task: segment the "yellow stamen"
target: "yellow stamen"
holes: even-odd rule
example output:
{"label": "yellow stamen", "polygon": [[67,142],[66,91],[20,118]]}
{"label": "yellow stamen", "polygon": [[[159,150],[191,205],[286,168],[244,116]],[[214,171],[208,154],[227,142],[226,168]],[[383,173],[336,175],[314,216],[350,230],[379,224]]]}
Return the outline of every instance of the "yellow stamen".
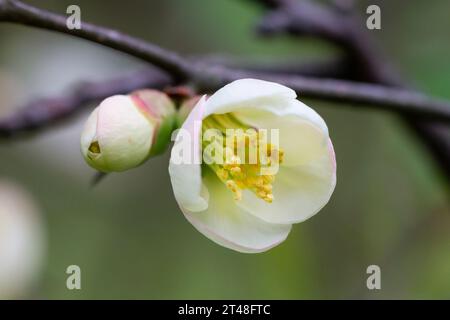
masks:
{"label": "yellow stamen", "polygon": [[[241,123],[231,114],[223,114],[221,115],[214,115],[203,120],[203,131],[213,128],[219,130],[225,137],[226,133],[226,129],[242,129],[244,133],[232,137],[232,143],[225,146],[225,138],[224,141],[223,164],[212,164],[210,167],[233,194],[234,200],[240,200],[242,197],[242,190],[248,189],[253,192],[256,196],[269,203],[273,202],[273,184],[275,179],[275,175],[265,175],[261,174],[262,167],[277,164],[281,164],[284,158],[284,151],[274,146],[270,143],[264,143],[262,139],[266,134],[257,131]],[[253,155],[257,159],[251,159],[251,148],[257,152]],[[227,136],[226,139],[231,138]]]}
{"label": "yellow stamen", "polygon": [[237,200],[241,200],[242,196],[242,192],[239,188],[234,180],[227,180],[226,183],[227,188],[231,190],[233,193],[234,199]]}
{"label": "yellow stamen", "polygon": [[216,173],[221,180],[227,180],[229,175],[228,171],[222,168],[219,168],[216,172]]}

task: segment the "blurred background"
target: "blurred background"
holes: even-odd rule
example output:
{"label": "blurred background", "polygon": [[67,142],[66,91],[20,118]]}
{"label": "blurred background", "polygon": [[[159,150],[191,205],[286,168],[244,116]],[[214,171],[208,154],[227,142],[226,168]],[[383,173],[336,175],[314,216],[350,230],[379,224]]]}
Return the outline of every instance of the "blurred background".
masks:
{"label": "blurred background", "polygon": [[[95,189],[89,186],[94,172],[84,163],[79,150],[79,136],[89,110],[68,122],[33,136],[11,142],[0,141],[0,178],[19,184],[34,200],[43,226],[45,249],[32,286],[20,297],[51,299],[239,299],[450,298],[450,222],[449,185],[424,148],[397,117],[385,112],[307,100],[327,121],[336,152],[338,165],[338,183],[331,201],[317,216],[294,227],[286,242],[266,253],[254,255],[241,254],[218,246],[195,230],[180,212],[173,196],[167,171],[168,153],[128,172],[107,176]],[[252,2],[239,0],[91,1],[75,1],[81,8],[82,20],[114,28],[188,55],[233,55],[261,62],[308,60],[335,55],[335,49],[317,40],[309,39],[300,40],[286,36],[269,39],[259,38],[254,33],[254,25],[265,11]],[[0,115],[6,115],[33,98],[60,94],[79,81],[107,79],[142,68],[144,64],[122,53],[67,36],[10,24],[0,24]],[[381,3],[382,30],[371,32],[404,76],[426,93],[450,99],[450,18],[450,2],[443,0],[428,2],[420,0],[395,1]],[[366,267],[373,264],[381,266],[382,290],[369,291],[366,287]],[[82,290],[66,289],[66,267],[74,264],[81,267]],[[63,14],[74,1],[36,0],[28,3]],[[372,1],[358,1],[362,15]]]}

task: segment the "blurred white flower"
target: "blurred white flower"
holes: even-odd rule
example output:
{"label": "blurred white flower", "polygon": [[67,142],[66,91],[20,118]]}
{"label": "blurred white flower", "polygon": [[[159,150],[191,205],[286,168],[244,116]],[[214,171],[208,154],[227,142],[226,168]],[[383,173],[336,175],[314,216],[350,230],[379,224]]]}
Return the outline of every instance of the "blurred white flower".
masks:
{"label": "blurred white flower", "polygon": [[92,167],[103,172],[124,171],[138,166],[151,156],[164,150],[170,140],[170,135],[176,120],[175,107],[166,94],[155,90],[140,90],[127,95],[118,95],[107,98],[92,112],[87,121],[81,136],[81,151],[87,163]]}
{"label": "blurred white flower", "polygon": [[[241,79],[227,85],[219,90],[208,99],[204,97],[196,104],[179,131],[172,151],[169,170],[175,197],[183,213],[196,229],[215,242],[228,248],[247,253],[264,252],[285,240],[291,229],[291,224],[301,222],[316,214],[330,199],[336,183],[336,164],[334,151],[325,122],[315,111],[296,99],[296,93],[289,88],[275,83],[252,79]],[[247,165],[235,148],[231,148],[232,155],[230,163],[221,164],[192,161],[188,163],[179,161],[179,144],[186,143],[184,135],[187,131],[192,138],[190,145],[193,157],[204,157],[206,146],[202,137],[208,129],[214,129],[225,136],[226,128],[255,129],[279,129],[279,144],[270,155],[274,156],[280,169],[272,173],[261,173],[262,163]],[[249,135],[243,138],[245,148],[249,149]],[[258,150],[263,147],[259,143]]]}
{"label": "blurred white flower", "polygon": [[40,214],[35,205],[32,199],[26,192],[16,185],[0,179],[0,299],[7,299],[26,298],[32,289],[36,281],[41,268],[42,261],[44,253],[44,241],[43,228]]}

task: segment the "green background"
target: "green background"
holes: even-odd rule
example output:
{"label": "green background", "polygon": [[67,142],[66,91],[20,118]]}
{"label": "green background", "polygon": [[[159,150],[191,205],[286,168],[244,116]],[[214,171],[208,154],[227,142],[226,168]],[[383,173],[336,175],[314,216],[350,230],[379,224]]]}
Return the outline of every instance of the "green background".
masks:
{"label": "green background", "polygon": [[[306,100],[327,122],[337,155],[338,183],[331,201],[321,212],[306,222],[296,225],[284,243],[266,253],[251,255],[241,254],[218,246],[196,231],[183,217],[174,199],[167,170],[168,154],[152,159],[137,169],[109,176],[93,189],[88,185],[94,171],[85,164],[79,151],[79,136],[88,111],[66,123],[20,141],[0,143],[0,176],[18,182],[34,195],[44,215],[47,233],[48,247],[45,263],[34,297],[56,299],[140,298],[145,299],[214,299],[395,298],[450,298],[450,219],[448,183],[421,145],[397,117],[386,112]],[[319,41],[282,36],[270,39],[258,38],[253,31],[255,23],[265,11],[252,2],[239,0],[91,1],[76,1],[81,8],[83,20],[114,28],[185,54],[200,55],[233,55],[265,61],[307,60],[335,55],[335,49]],[[141,68],[144,64],[124,54],[64,35],[17,26],[0,24],[0,111],[4,112],[34,98],[63,92],[80,80],[103,80]],[[427,93],[450,99],[449,1],[382,1],[382,30],[371,32],[404,76]],[[366,267],[372,264],[380,265],[382,273],[382,290],[370,292],[366,287]],[[82,290],[67,290],[65,269],[72,264],[80,265],[82,272]],[[75,1],[40,0],[28,2],[64,14],[66,7]],[[362,15],[370,2],[361,1],[357,3]]]}

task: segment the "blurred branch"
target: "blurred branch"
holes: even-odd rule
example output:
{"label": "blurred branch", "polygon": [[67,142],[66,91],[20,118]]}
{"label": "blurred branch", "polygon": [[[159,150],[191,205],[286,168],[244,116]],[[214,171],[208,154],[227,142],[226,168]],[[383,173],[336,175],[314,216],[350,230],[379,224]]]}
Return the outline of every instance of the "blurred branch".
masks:
{"label": "blurred branch", "polygon": [[[17,23],[55,31],[86,39],[127,53],[151,63],[165,71],[166,75],[160,75],[165,83],[171,82],[177,84],[187,80],[202,89],[212,91],[233,80],[240,78],[255,77],[288,85],[295,90],[303,97],[309,97],[338,102],[343,102],[370,106],[399,112],[411,118],[430,119],[446,122],[450,121],[450,103],[432,99],[415,92],[374,85],[341,80],[322,79],[274,72],[265,72],[230,68],[200,61],[192,61],[177,54],[119,32],[84,22],[81,30],[71,30],[66,27],[66,17],[35,8],[16,0],[0,0],[0,21]],[[98,100],[113,94],[134,90],[136,86],[147,87],[161,85],[159,81],[155,84],[151,82],[153,78],[144,73],[135,79],[134,76],[124,78],[117,82],[86,86],[65,97],[35,101],[18,113],[0,124],[0,132],[4,136],[11,136],[17,131],[28,131],[46,126],[75,112],[81,105],[93,100]],[[321,27],[315,25],[317,19],[308,18],[306,31],[325,37],[330,31],[330,39],[335,39],[339,43],[345,40],[341,30],[334,30],[337,20],[330,17],[331,22],[318,19],[325,25]],[[322,19],[331,15],[322,9],[314,9],[308,1],[309,5],[305,7],[313,14],[320,14]],[[298,2],[287,0],[265,1],[274,5],[278,3],[291,6]],[[294,7],[286,7],[291,14],[303,15],[303,10],[294,10]],[[375,67],[371,72],[380,72],[380,78],[383,73]],[[301,30],[298,25],[296,30]]]}
{"label": "blurred branch", "polygon": [[67,17],[41,9],[32,6],[16,0],[0,0],[0,21],[5,22],[10,22],[54,31],[85,39],[120,51],[141,59],[150,63],[170,73],[172,77],[184,79],[189,76],[191,67],[189,66],[189,62],[182,58],[177,54],[142,40],[128,36],[124,34],[114,30],[88,23],[83,21],[80,29],[69,29],[66,24]]}
{"label": "blurred branch", "polygon": [[258,30],[262,35],[269,36],[286,33],[298,36],[308,36],[317,37],[330,42],[343,49],[353,62],[353,68],[359,70],[361,80],[395,86],[403,86],[400,78],[394,69],[373,42],[372,38],[364,28],[366,22],[352,12],[336,10],[331,7],[307,0],[272,0],[268,6],[266,0],[252,0],[263,4],[270,8],[269,13],[262,18],[258,26]]}
{"label": "blurred branch", "polygon": [[82,109],[82,107],[91,102],[102,100],[112,95],[126,93],[138,89],[146,87],[152,87],[161,88],[171,83],[171,79],[164,73],[153,68],[149,68],[122,77],[105,82],[93,83],[83,83],[70,93],[60,97],[46,98],[31,101],[11,116],[0,120],[0,138],[7,138],[22,136],[23,133],[36,131],[60,122],[71,117]]}
{"label": "blurred branch", "polygon": [[276,75],[299,75],[318,78],[337,78],[356,79],[353,71],[350,67],[351,61],[345,57],[337,57],[333,58],[304,61],[301,62],[283,59],[283,61],[273,61],[273,59],[264,59],[264,57],[239,57],[217,54],[210,55],[194,56],[193,61],[198,60],[211,65],[218,65],[233,69],[238,69],[242,71],[247,71],[256,72],[267,75],[275,74]]}
{"label": "blurred branch", "polygon": [[[423,118],[434,119],[445,122],[450,122],[450,106],[448,102],[431,98],[416,92],[399,89],[395,89],[384,86],[329,79],[323,79],[263,72],[235,70],[225,67],[216,66],[204,70],[204,75],[208,75],[208,78],[198,84],[200,91],[213,91],[230,82],[238,79],[250,77],[263,79],[280,83],[293,89],[306,98],[312,98],[341,103],[349,103],[355,106],[360,105],[364,107],[373,106],[379,109],[394,111]],[[39,99],[31,102],[10,117],[0,120],[0,137],[18,137],[25,132],[36,131],[57,123],[74,115],[85,105],[90,102],[98,101],[115,94],[123,94],[144,87],[162,88],[170,84],[177,84],[166,74],[153,69],[140,71],[120,78],[101,83],[83,83],[71,93],[60,97]]]}
{"label": "blurred branch", "polygon": [[[405,84],[375,44],[365,28],[365,22],[351,10],[352,1],[334,1],[337,7],[328,7],[319,3],[306,0],[253,0],[267,7],[270,11],[260,22],[258,28],[261,34],[268,36],[286,32],[297,36],[316,36],[335,44],[343,49],[353,63],[352,69],[360,71],[357,76],[359,80],[397,87],[405,87]],[[418,116],[403,113],[403,118],[409,126],[420,138],[448,177],[450,177],[450,132],[449,127],[439,123],[432,122]]]}

